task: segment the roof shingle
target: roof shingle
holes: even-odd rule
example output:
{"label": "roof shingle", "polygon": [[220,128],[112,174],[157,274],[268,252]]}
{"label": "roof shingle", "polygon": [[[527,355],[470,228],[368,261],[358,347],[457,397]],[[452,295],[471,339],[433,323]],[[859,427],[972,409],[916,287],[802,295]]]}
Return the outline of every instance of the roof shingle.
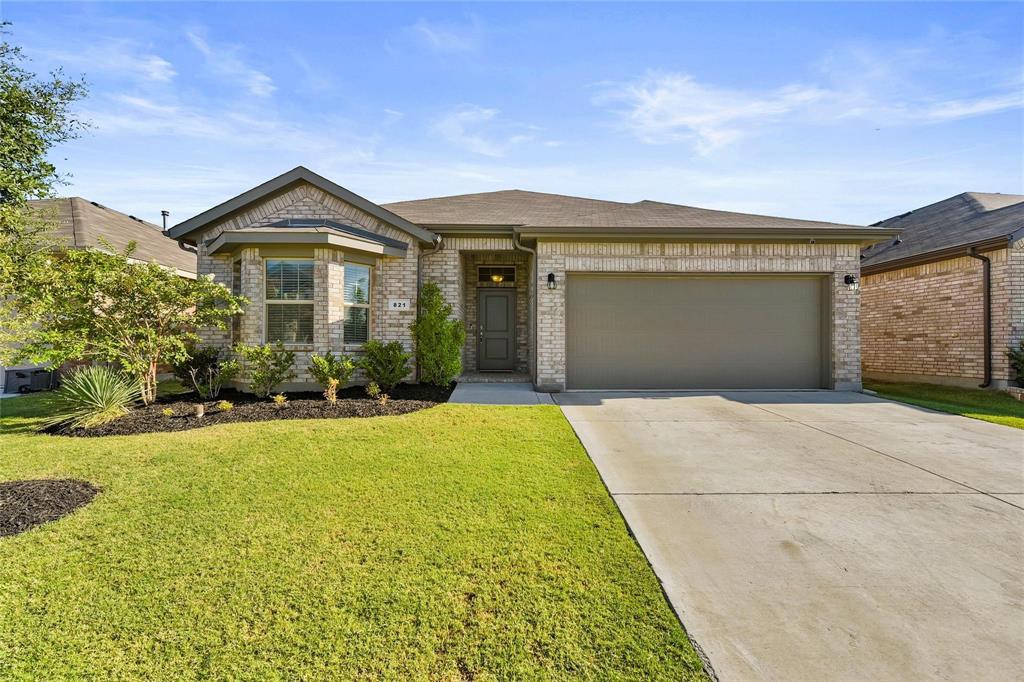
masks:
{"label": "roof shingle", "polygon": [[117,249],[123,249],[133,240],[137,245],[133,257],[138,260],[157,263],[194,276],[197,271],[197,258],[195,253],[181,248],[177,242],[164,234],[160,227],[79,197],[29,201],[29,207],[35,214],[56,221],[55,237],[73,248],[102,248],[101,237]]}
{"label": "roof shingle", "polygon": [[931,253],[1009,236],[1024,228],[1024,195],[966,192],[875,224],[880,227],[892,228],[901,230],[899,243],[888,241],[864,249],[862,263],[864,267],[880,265],[909,258],[925,257]]}

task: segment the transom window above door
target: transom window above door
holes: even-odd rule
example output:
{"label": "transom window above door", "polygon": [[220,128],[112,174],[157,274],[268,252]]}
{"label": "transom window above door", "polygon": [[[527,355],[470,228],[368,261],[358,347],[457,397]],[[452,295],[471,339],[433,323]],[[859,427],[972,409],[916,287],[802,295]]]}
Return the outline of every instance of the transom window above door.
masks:
{"label": "transom window above door", "polygon": [[478,283],[514,283],[516,280],[516,266],[478,266]]}

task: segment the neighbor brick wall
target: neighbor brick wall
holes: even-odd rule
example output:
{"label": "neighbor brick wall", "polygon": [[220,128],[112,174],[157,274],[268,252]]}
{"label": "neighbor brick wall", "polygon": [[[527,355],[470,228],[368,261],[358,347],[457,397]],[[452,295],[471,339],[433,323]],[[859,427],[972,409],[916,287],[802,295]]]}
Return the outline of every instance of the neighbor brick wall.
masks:
{"label": "neighbor brick wall", "polygon": [[[563,390],[566,380],[565,299],[567,274],[587,272],[683,273],[830,273],[832,282],[832,377],[836,389],[859,389],[861,384],[859,323],[859,294],[842,283],[846,274],[859,275],[859,247],[855,244],[764,244],[561,242],[540,240],[537,247],[537,384],[545,389]],[[546,275],[554,272],[558,285],[554,290],[546,288]]]}
{"label": "neighbor brick wall", "polygon": [[[980,260],[965,256],[863,276],[862,288],[863,370],[866,377],[902,378],[941,382],[971,384],[981,381],[984,375],[983,300],[983,265]],[[1007,346],[1020,340],[1024,325],[1024,250],[1017,248],[984,252],[991,261],[992,349],[993,380],[1004,383],[1012,374],[1005,353]]]}

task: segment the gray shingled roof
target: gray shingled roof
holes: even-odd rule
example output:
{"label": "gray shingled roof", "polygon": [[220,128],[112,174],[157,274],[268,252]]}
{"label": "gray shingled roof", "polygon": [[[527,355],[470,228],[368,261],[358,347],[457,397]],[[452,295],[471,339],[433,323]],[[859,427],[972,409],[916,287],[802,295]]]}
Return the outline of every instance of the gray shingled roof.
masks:
{"label": "gray shingled roof", "polygon": [[1024,195],[966,192],[904,214],[880,221],[877,226],[901,230],[900,243],[886,241],[864,249],[862,267],[876,266],[905,259],[926,257],[930,254],[981,243],[1004,238],[1024,229]]}
{"label": "gray shingled roof", "polygon": [[182,249],[176,241],[164,235],[160,227],[79,197],[29,201],[30,210],[48,220],[52,218],[56,223],[55,236],[72,248],[101,248],[100,236],[117,249],[123,249],[133,240],[138,245],[132,257],[142,261],[154,261],[162,265],[193,275],[197,272],[197,258],[195,253]]}
{"label": "gray shingled roof", "polygon": [[797,229],[864,228],[827,222],[792,219],[698,208],[646,200],[633,203],[625,203],[519,190],[500,191],[398,202],[382,205],[388,210],[412,222],[426,226],[495,225],[541,228],[580,227],[624,229],[643,228],[759,228]]}

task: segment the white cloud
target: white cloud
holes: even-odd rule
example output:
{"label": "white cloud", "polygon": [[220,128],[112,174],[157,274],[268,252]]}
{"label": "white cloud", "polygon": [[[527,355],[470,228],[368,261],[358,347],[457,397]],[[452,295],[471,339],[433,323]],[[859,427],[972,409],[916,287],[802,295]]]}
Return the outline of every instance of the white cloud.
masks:
{"label": "white cloud", "polygon": [[430,22],[422,18],[408,29],[414,36],[418,42],[428,48],[436,51],[453,53],[478,51],[482,45],[483,33],[479,19],[474,14],[467,23],[448,23]]}
{"label": "white cloud", "polygon": [[922,40],[905,44],[853,44],[837,47],[820,59],[805,79],[765,90],[730,88],[700,81],[691,74],[652,72],[632,82],[605,84],[593,103],[615,110],[623,127],[647,144],[687,143],[704,156],[768,128],[820,126],[860,120],[882,127],[936,124],[1024,108],[1024,78],[1010,69],[985,71],[973,66],[990,46],[970,35],[952,35],[934,28]]}
{"label": "white cloud", "polygon": [[90,72],[102,72],[112,74],[121,74],[144,81],[169,82],[176,76],[177,72],[171,62],[129,41],[113,39],[105,39],[98,44],[92,45],[80,50],[48,49],[40,50],[39,54],[45,58],[63,65],[85,68]]}
{"label": "white cloud", "polygon": [[699,153],[706,154],[741,138],[750,131],[821,101],[828,93],[814,86],[790,85],[769,92],[757,93],[726,89],[699,83],[691,75],[652,73],[637,82],[612,87],[594,99],[597,104],[622,104],[620,111],[625,126],[644,142],[655,144],[681,141],[691,143]]}
{"label": "white cloud", "polygon": [[195,31],[187,31],[186,36],[191,43],[206,59],[207,65],[211,72],[232,83],[238,82],[251,94],[258,97],[268,97],[277,89],[271,77],[246,63],[239,54],[240,48],[236,46],[222,46],[214,47]]}
{"label": "white cloud", "polygon": [[498,117],[499,111],[493,108],[486,108],[475,105],[463,105],[441,117],[433,126],[434,131],[456,146],[481,155],[492,157],[504,157],[513,147],[535,139],[531,131],[533,127],[500,121]]}

